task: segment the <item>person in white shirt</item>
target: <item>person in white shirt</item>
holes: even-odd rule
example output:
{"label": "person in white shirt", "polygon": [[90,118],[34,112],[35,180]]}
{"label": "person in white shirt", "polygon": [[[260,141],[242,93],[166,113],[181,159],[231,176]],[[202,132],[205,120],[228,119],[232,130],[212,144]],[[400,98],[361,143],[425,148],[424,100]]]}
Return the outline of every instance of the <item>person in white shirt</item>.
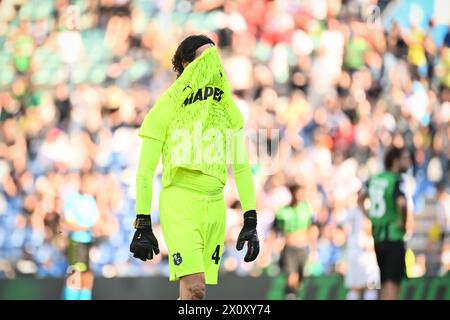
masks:
{"label": "person in white shirt", "polygon": [[349,208],[345,220],[345,228],[347,235],[347,271],[345,277],[345,285],[348,290],[347,296],[347,300],[358,300],[362,298],[366,300],[376,299],[377,295],[375,288],[379,285],[379,273],[373,249],[373,242],[370,236],[370,223],[356,204],[356,194],[349,198]]}

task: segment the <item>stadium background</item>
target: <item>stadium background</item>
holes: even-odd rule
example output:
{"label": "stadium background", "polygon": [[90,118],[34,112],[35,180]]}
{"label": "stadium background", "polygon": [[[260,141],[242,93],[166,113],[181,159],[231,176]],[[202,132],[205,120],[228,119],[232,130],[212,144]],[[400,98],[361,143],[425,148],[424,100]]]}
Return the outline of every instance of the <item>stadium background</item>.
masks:
{"label": "stadium background", "polygon": [[[79,181],[81,172],[85,172],[101,214],[101,223],[95,227],[96,242],[90,253],[97,284],[94,288],[94,298],[146,297],[176,297],[175,288],[163,279],[168,273],[167,253],[158,223],[157,199],[160,185],[160,168],[156,177],[153,203],[154,229],[163,250],[154,261],[145,264],[131,257],[128,248],[133,233],[134,205],[134,178],[139,150],[137,129],[154,101],[175,78],[170,61],[177,44],[189,33],[206,33],[218,43],[237,103],[249,129],[280,128],[280,141],[269,155],[281,163],[275,174],[267,175],[259,161],[253,167],[259,216],[258,230],[263,250],[255,263],[247,264],[234,246],[242,221],[232,176],[225,190],[228,207],[226,245],[221,267],[222,285],[212,290],[212,298],[228,297],[245,287],[250,288],[248,298],[279,298],[283,281],[277,265],[284,239],[275,237],[271,229],[276,209],[291,202],[287,184],[293,181],[304,185],[318,226],[315,251],[310,254],[306,270],[309,279],[302,291],[322,281],[322,287],[333,287],[333,293],[305,294],[311,298],[344,298],[342,279],[346,272],[346,216],[361,182],[381,168],[382,151],[390,144],[407,146],[413,153],[414,169],[407,183],[415,219],[414,232],[408,243],[408,280],[402,287],[403,298],[450,298],[450,239],[444,235],[450,232],[449,186],[450,182],[450,13],[448,1],[399,1],[277,0],[273,1],[227,0],[194,1],[97,0],[3,0],[0,6],[0,298],[58,298],[67,266],[65,254],[67,234],[60,224],[64,192]],[[370,252],[370,233],[366,240]]]}

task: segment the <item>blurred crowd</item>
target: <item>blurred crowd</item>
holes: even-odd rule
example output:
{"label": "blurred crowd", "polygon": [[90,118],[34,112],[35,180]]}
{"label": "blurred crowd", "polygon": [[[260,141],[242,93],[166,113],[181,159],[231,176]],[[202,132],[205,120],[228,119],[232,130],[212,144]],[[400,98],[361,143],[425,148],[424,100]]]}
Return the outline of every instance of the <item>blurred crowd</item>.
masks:
{"label": "blurred crowd", "polygon": [[[236,101],[244,116],[248,130],[266,129],[265,134],[249,141],[257,197],[258,229],[262,246],[261,255],[254,264],[243,263],[244,252],[235,251],[235,242],[242,225],[242,216],[232,174],[225,189],[227,207],[227,232],[222,271],[245,275],[276,274],[283,241],[272,229],[276,210],[291,203],[290,185],[301,185],[313,213],[316,234],[305,272],[307,276],[346,272],[347,215],[356,205],[355,195],[368,176],[382,169],[382,154],[389,145],[405,146],[412,152],[414,167],[406,179],[412,210],[416,215],[430,209],[436,217],[433,223],[439,235],[450,234],[450,31],[438,44],[431,36],[435,23],[432,19],[424,29],[412,19],[408,28],[394,22],[385,27],[380,19],[370,20],[365,14],[367,6],[378,3],[370,0],[330,0],[326,1],[264,0],[169,0],[165,1],[129,0],[4,0],[0,5],[0,278],[13,278],[21,275],[64,276],[67,266],[65,252],[68,242],[63,213],[65,196],[85,183],[87,192],[95,197],[100,217],[93,229],[96,242],[89,254],[95,275],[105,277],[168,274],[168,258],[158,219],[158,201],[161,173],[160,166],[154,179],[153,212],[154,229],[162,250],[153,261],[146,263],[133,259],[129,252],[135,214],[135,176],[140,144],[137,131],[145,115],[159,96],[176,79],[170,61],[178,44],[188,34],[206,33],[218,44]],[[450,238],[443,236],[441,272],[450,269]],[[362,239],[371,251],[370,227],[365,226]],[[262,136],[268,151],[266,155],[256,153]],[[387,2],[379,2],[382,14]]]}

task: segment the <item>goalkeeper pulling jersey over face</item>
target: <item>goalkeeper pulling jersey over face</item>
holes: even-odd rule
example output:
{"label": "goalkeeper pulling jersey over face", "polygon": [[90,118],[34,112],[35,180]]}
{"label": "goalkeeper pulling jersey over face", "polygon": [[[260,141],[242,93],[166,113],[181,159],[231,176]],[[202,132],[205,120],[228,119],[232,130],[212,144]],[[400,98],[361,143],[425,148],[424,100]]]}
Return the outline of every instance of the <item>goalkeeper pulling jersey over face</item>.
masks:
{"label": "goalkeeper pulling jersey over face", "polygon": [[151,207],[153,175],[161,154],[163,167],[162,186],[159,201],[160,218],[163,234],[169,253],[170,281],[180,280],[180,299],[203,299],[205,294],[205,284],[217,284],[218,274],[224,243],[226,209],[223,194],[227,173],[228,164],[232,165],[238,191],[244,213],[244,226],[238,237],[236,248],[240,251],[247,241],[246,263],[255,260],[259,252],[259,242],[256,230],[257,221],[253,181],[244,146],[242,130],[244,123],[239,110],[232,99],[229,85],[217,50],[212,40],[203,35],[187,37],[179,46],[172,60],[178,78],[158,100],[144,119],[138,135],[143,139],[136,180],[137,184],[135,234],[129,249],[135,257],[145,261],[159,253],[158,242],[152,231],[150,213]]}

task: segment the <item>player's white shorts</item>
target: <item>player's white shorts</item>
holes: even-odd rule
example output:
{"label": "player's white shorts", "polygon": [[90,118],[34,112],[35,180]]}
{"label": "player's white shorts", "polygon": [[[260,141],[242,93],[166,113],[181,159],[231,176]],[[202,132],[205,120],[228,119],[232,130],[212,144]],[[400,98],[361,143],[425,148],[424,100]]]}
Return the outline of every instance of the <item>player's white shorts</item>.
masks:
{"label": "player's white shorts", "polygon": [[357,248],[358,249],[351,249],[347,251],[347,272],[345,278],[345,284],[347,288],[363,288],[374,289],[380,287],[380,276],[376,258],[374,251],[365,251],[361,249]]}

